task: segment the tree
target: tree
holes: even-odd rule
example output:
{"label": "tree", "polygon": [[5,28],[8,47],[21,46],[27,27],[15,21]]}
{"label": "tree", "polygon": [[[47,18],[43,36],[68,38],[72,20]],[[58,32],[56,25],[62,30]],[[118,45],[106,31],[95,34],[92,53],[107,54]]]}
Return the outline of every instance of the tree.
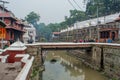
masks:
{"label": "tree", "polygon": [[119,3],[120,5],[120,0],[83,0],[86,1],[87,5],[86,3],[86,14],[88,15],[92,15],[90,16],[96,17],[97,16],[97,12],[96,14],[97,10],[97,5],[99,9],[99,15],[98,13],[99,16],[103,16],[111,14],[113,14],[120,11],[119,7],[120,7]]}
{"label": "tree", "polygon": [[25,21],[26,20],[30,23],[34,25],[36,25],[39,20],[40,20],[40,15],[32,11],[33,12],[31,12],[25,17]]}
{"label": "tree", "polygon": [[29,13],[25,18],[25,20],[33,25],[36,29],[36,33],[39,38],[39,25],[37,23],[40,19],[40,15],[32,11],[32,12]]}
{"label": "tree", "polygon": [[60,27],[60,23],[51,23],[46,26],[50,28],[52,32],[58,32],[59,30],[57,29],[60,29],[61,25]]}
{"label": "tree", "polygon": [[39,26],[39,34],[40,36],[39,37],[40,39],[43,38],[47,41],[49,41],[51,38],[52,32],[50,28],[43,23],[40,23]]}
{"label": "tree", "polygon": [[82,21],[86,19],[86,17],[85,12],[77,10],[70,10],[70,16],[69,17],[65,17],[66,24],[69,26],[73,25],[76,21]]}

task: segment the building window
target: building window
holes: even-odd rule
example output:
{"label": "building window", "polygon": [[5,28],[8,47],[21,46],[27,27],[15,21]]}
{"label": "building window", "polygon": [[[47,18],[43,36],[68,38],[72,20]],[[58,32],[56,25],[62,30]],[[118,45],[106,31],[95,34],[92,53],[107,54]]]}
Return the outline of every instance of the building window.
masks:
{"label": "building window", "polygon": [[109,31],[102,31],[104,32],[100,32],[100,38],[109,38]]}

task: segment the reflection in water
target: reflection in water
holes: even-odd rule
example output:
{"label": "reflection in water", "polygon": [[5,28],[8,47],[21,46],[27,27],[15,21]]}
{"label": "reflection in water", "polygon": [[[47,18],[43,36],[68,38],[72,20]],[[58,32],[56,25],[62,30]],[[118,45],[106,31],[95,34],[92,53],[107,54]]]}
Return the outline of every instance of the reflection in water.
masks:
{"label": "reflection in water", "polygon": [[[44,63],[45,67],[45,71],[43,72],[41,76],[42,80],[109,80],[106,78],[98,72],[91,69],[83,64],[82,63],[81,61],[77,59],[66,54],[66,51],[51,51],[50,53],[49,51],[46,57],[46,59]],[[56,59],[57,61],[57,62],[53,64],[49,61],[52,59]]]}

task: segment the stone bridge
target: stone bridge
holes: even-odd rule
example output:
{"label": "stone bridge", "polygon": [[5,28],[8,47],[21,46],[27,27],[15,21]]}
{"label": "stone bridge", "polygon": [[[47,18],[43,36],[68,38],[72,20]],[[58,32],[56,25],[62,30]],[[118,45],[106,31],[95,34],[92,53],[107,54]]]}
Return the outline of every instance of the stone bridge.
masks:
{"label": "stone bridge", "polygon": [[[31,54],[32,55],[36,56],[37,62],[43,63],[43,58],[42,60],[43,56],[42,51],[45,50],[69,50],[69,51],[74,53],[72,54],[78,57],[81,57],[85,63],[90,64],[88,65],[95,69],[104,71],[105,73],[111,77],[115,78],[119,80],[120,79],[119,75],[120,77],[120,44],[104,43],[36,43],[34,44],[27,44],[25,45],[29,48],[27,48],[27,52]],[[84,53],[81,53],[82,52]],[[83,56],[85,57],[82,57]]]}

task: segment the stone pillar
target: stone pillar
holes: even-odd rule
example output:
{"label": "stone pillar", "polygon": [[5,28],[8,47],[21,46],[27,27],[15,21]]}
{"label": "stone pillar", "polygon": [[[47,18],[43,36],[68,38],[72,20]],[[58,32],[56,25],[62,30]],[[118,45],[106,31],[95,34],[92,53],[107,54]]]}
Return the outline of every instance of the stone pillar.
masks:
{"label": "stone pillar", "polygon": [[115,31],[115,39],[119,40],[118,39],[118,31]]}
{"label": "stone pillar", "polygon": [[101,66],[101,48],[96,46],[94,46],[92,50],[92,64],[94,69],[100,70]]}
{"label": "stone pillar", "polygon": [[[120,27],[118,30],[118,37],[120,41]],[[119,24],[119,26],[120,26],[120,25]]]}
{"label": "stone pillar", "polygon": [[110,30],[110,34],[109,36],[112,40],[112,32]]}

